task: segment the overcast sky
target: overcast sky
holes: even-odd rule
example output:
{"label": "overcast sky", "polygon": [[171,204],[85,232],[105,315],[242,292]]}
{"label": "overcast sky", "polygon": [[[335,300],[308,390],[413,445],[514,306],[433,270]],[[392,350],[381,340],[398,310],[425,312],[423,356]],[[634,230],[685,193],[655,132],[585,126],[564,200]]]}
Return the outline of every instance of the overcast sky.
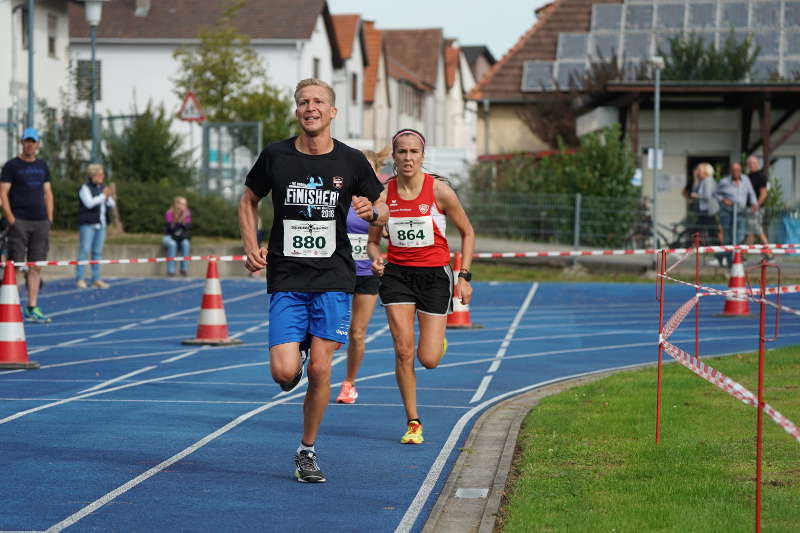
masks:
{"label": "overcast sky", "polygon": [[367,20],[374,20],[378,29],[413,28],[423,28],[442,27],[447,38],[457,38],[461,45],[486,45],[498,61],[535,22],[534,10],[549,2],[540,0],[339,0],[327,0],[331,14],[359,13]]}

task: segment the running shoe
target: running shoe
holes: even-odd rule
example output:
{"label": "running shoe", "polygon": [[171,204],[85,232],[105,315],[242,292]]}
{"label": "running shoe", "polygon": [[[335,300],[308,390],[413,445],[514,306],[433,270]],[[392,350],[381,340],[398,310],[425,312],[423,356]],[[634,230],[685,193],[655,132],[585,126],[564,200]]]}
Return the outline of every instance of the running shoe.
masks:
{"label": "running shoe", "polygon": [[415,421],[413,421],[408,424],[407,432],[402,437],[400,442],[403,444],[422,444],[424,441],[422,433],[422,425]]}
{"label": "running shoe", "polygon": [[318,464],[316,453],[309,450],[302,450],[294,456],[294,461],[296,466],[295,475],[296,479],[300,482],[307,483],[321,483],[327,481]]}
{"label": "running shoe", "polygon": [[303,349],[303,343],[301,343],[300,358],[300,368],[297,374],[288,382],[279,384],[281,388],[284,392],[288,392],[294,389],[298,384],[302,378],[304,365],[309,357],[309,349]]}
{"label": "running shoe", "polygon": [[28,310],[28,307],[23,308],[23,314],[25,322],[42,323],[51,323],[52,319],[42,313],[38,306]]}
{"label": "running shoe", "polygon": [[358,393],[353,383],[345,380],[342,384],[341,390],[337,398],[336,402],[339,403],[351,404],[355,403],[358,397]]}

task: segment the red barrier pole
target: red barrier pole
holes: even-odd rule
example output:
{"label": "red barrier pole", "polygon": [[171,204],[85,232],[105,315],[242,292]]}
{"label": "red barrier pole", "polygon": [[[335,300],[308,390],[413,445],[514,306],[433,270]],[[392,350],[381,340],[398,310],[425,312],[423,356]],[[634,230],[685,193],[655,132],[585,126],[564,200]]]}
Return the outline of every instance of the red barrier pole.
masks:
{"label": "red barrier pole", "polygon": [[695,283],[696,300],[695,313],[695,357],[700,358],[699,345],[699,304],[700,300],[698,295],[699,291],[700,254],[699,250],[700,244],[700,232],[694,234],[696,262]]}
{"label": "red barrier pole", "polygon": [[759,337],[758,385],[757,427],[756,488],[756,504],[755,527],[756,533],[760,533],[761,529],[761,495],[763,432],[763,411],[765,402],[764,399],[764,364],[765,342],[766,294],[766,274],[767,264],[766,260],[762,259],[761,264],[761,274],[760,285],[761,289],[760,304]]}
{"label": "red barrier pole", "polygon": [[655,438],[657,444],[660,440],[660,426],[661,394],[662,364],[663,341],[662,338],[663,328],[664,306],[664,285],[666,262],[667,253],[666,250],[661,250],[660,257],[660,275],[657,281],[657,289],[659,305],[659,326],[658,330],[659,336],[658,352],[657,375],[657,394],[656,417],[656,429]]}

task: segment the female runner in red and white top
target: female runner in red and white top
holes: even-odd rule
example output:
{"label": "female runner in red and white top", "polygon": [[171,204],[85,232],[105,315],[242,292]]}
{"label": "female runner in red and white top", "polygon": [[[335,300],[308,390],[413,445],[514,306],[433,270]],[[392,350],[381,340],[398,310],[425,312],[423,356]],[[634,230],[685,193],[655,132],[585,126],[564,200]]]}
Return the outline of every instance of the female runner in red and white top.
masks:
{"label": "female runner in red and white top", "polygon": [[382,260],[380,246],[382,227],[371,227],[369,231],[368,250],[373,272],[381,276],[380,296],[387,315],[396,353],[396,377],[406,411],[407,430],[400,443],[419,444],[423,443],[422,426],[417,409],[414,361],[414,319],[419,322],[419,340],[416,351],[420,363],[427,369],[436,368],[446,350],[445,331],[453,293],[453,275],[450,265],[450,252],[445,235],[446,219],[450,219],[461,235],[463,266],[455,284],[455,296],[467,305],[472,295],[470,266],[474,247],[474,231],[455,192],[443,181],[423,171],[425,140],[422,134],[412,129],[402,129],[392,139],[392,153],[397,175],[390,179],[381,197],[389,208],[390,216],[387,225],[389,240],[386,263]]}

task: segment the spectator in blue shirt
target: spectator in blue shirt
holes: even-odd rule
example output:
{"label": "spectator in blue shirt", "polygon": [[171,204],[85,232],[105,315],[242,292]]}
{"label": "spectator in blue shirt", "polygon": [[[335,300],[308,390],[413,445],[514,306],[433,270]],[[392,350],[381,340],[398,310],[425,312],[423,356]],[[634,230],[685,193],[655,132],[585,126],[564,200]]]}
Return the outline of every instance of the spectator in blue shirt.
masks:
{"label": "spectator in blue shirt", "polygon": [[[756,196],[749,178],[742,174],[742,166],[738,163],[732,163],[730,175],[721,179],[717,186],[714,196],[720,204],[720,220],[723,230],[723,244],[741,244],[745,239],[746,211],[749,203],[753,212],[758,211],[758,204]],[[727,256],[729,266],[732,258],[730,252]],[[734,228],[734,206],[736,211],[736,220]]]}
{"label": "spectator in blue shirt", "polygon": [[[87,260],[90,254],[92,260],[102,259],[102,252],[106,234],[108,210],[115,208],[113,193],[113,188],[104,184],[105,175],[103,166],[98,164],[92,164],[87,167],[88,181],[81,186],[78,193],[79,199],[78,220],[80,241],[78,251],[78,261]],[[77,265],[76,270],[76,287],[84,289],[90,287],[105,289],[110,286],[100,278],[100,264],[92,264],[91,269],[91,278],[88,285],[84,277],[85,265]]]}
{"label": "spectator in blue shirt", "polygon": [[[53,220],[54,204],[49,167],[45,161],[35,157],[41,145],[39,132],[33,128],[25,128],[21,139],[22,151],[20,155],[6,162],[0,174],[0,201],[5,219],[8,225],[8,258],[18,263],[45,261],[49,250],[49,231]],[[23,308],[23,318],[29,322],[48,323],[52,321],[50,317],[44,315],[38,306],[38,295],[41,282],[41,266],[31,266],[26,274],[27,298],[27,306]]]}

